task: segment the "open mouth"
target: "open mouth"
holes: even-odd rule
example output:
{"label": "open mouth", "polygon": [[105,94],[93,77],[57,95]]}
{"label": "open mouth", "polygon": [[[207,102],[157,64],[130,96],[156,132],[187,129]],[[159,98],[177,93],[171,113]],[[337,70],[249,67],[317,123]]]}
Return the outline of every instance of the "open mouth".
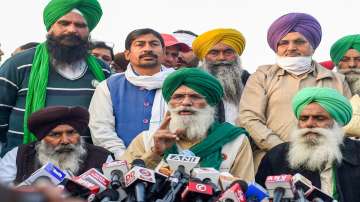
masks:
{"label": "open mouth", "polygon": [[182,110],[177,113],[180,115],[193,115],[195,112],[191,110]]}

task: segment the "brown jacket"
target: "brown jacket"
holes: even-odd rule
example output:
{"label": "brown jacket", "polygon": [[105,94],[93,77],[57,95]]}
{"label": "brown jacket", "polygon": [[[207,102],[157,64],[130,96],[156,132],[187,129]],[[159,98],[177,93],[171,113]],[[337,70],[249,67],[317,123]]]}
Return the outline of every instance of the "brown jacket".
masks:
{"label": "brown jacket", "polygon": [[351,93],[347,83],[344,80],[344,76],[335,72],[329,71],[314,61],[312,61],[313,71],[300,76],[293,75],[276,65],[268,65],[260,66],[254,74],[252,74],[247,82],[240,101],[240,114],[237,123],[240,127],[244,127],[248,131],[258,147],[263,151],[267,151],[273,147],[283,142],[288,141],[288,137],[291,131],[296,125],[297,122],[291,107],[291,102],[293,97],[301,88],[314,86],[334,88],[347,97],[351,97]]}

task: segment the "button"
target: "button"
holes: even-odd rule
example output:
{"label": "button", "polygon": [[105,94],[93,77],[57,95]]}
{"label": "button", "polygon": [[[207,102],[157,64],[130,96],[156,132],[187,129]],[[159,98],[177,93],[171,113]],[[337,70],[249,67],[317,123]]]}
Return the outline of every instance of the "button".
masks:
{"label": "button", "polygon": [[144,104],[145,107],[147,107],[151,104],[149,102],[145,101]]}
{"label": "button", "polygon": [[150,123],[149,122],[149,120],[147,119],[143,119],[143,123],[146,124]]}

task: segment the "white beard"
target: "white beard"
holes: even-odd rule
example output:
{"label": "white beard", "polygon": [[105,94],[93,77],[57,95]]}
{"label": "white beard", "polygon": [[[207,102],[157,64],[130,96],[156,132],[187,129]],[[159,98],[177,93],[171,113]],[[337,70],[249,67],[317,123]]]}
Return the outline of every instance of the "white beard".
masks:
{"label": "white beard", "polygon": [[[300,129],[298,128],[294,129],[290,136],[290,146],[288,156],[288,161],[291,169],[295,169],[304,168],[311,171],[317,171],[322,170],[327,163],[331,163],[336,161],[340,163],[342,159],[342,154],[339,146],[343,143],[344,133],[342,128],[335,121],[332,129],[318,128],[310,128]],[[313,139],[308,139],[303,135],[309,132],[310,130],[319,134],[319,136]]]}
{"label": "white beard", "polygon": [[225,100],[236,105],[236,107],[239,103],[244,86],[241,77],[243,70],[241,66],[241,62],[240,57],[237,57],[237,60],[234,62],[229,62],[225,61],[219,62],[212,62],[204,61],[202,68],[214,76],[219,80],[222,85],[224,89],[224,100]]}
{"label": "white beard", "polygon": [[[83,158],[87,153],[86,149],[85,149],[83,141],[82,142],[81,138],[79,143],[75,145],[70,144],[68,145],[60,145],[54,148],[53,146],[49,145],[43,140],[39,143],[36,145],[37,157],[41,165],[45,165],[46,163],[50,162],[59,167],[60,169],[65,170],[69,170],[73,173],[75,174],[79,171],[80,167],[84,161]],[[72,151],[61,151],[65,149],[70,150]]]}
{"label": "white beard", "polygon": [[[185,130],[185,134],[188,140],[197,140],[205,138],[207,136],[207,132],[211,125],[213,124],[214,120],[215,108],[208,105],[204,108],[200,109],[192,107],[182,107],[172,108],[169,104],[168,108],[171,114],[171,119],[169,125],[169,130],[174,133],[177,129],[181,129]],[[195,112],[193,115],[179,115],[178,112],[183,110],[187,110]]]}
{"label": "white beard", "polygon": [[357,68],[353,69],[338,69],[338,72],[344,74],[345,78],[348,83],[350,88],[353,95],[358,94],[360,95],[360,69],[356,69]]}

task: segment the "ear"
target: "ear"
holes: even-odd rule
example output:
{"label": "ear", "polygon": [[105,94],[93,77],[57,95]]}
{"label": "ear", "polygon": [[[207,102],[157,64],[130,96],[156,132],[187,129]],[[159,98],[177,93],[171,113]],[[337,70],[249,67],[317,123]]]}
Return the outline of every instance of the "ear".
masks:
{"label": "ear", "polygon": [[130,50],[125,50],[124,53],[125,59],[128,61],[130,61]]}

